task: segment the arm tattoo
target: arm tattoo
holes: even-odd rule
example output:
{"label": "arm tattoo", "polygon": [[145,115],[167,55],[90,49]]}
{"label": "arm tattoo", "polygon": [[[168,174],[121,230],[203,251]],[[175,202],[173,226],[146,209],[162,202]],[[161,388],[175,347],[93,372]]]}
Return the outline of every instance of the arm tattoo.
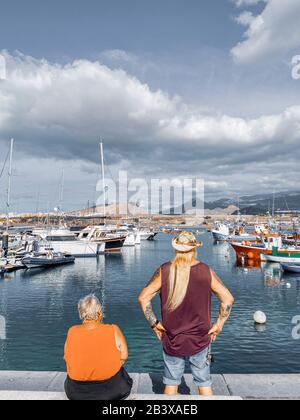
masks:
{"label": "arm tattoo", "polygon": [[149,303],[145,308],[145,315],[147,320],[152,327],[155,323],[156,323],[157,319],[153,311],[151,303]]}
{"label": "arm tattoo", "polygon": [[220,306],[220,311],[219,313],[221,318],[225,320],[227,320],[230,316],[232,308],[232,306],[228,304],[224,306],[222,303]]}
{"label": "arm tattoo", "polygon": [[160,275],[160,268],[158,268],[148,283],[146,287],[147,287],[153,283]]}

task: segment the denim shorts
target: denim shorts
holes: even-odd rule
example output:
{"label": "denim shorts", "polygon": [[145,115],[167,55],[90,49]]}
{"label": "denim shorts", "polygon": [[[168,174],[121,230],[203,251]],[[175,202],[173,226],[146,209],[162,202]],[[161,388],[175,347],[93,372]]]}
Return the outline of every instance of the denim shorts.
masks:
{"label": "denim shorts", "polygon": [[203,351],[195,355],[187,357],[177,357],[171,356],[163,352],[164,362],[165,367],[164,370],[164,376],[163,381],[165,385],[176,386],[181,385],[182,380],[185,370],[185,364],[187,360],[189,364],[192,372],[195,385],[201,388],[211,387],[212,383],[210,369],[211,364],[210,357],[210,346]]}

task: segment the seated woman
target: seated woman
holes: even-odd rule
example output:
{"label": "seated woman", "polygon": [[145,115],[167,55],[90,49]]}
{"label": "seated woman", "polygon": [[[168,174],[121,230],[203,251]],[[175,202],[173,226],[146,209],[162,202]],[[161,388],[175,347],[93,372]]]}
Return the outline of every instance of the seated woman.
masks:
{"label": "seated woman", "polygon": [[102,307],[98,299],[93,295],[89,295],[81,300],[78,305],[79,315],[83,325],[74,326],[69,330],[65,346],[65,358],[68,375],[65,384],[65,390],[67,397],[71,400],[121,400],[127,398],[131,392],[132,384],[132,380],[126,371],[123,366],[126,362],[128,358],[128,350],[126,341],[124,336],[117,326],[103,324],[103,314]]}

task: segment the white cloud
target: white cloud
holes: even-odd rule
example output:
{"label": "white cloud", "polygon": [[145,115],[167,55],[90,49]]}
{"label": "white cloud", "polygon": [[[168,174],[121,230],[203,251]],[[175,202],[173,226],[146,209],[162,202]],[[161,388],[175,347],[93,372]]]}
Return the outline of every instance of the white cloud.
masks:
{"label": "white cloud", "polygon": [[164,146],[184,140],[191,145],[206,146],[221,144],[225,149],[233,146],[238,147],[245,145],[263,145],[270,142],[276,142],[283,133],[287,141],[295,141],[299,139],[300,106],[291,107],[279,114],[250,119],[239,118],[226,115],[206,115],[185,104],[177,97],[172,97],[161,91],[152,91],[148,86],[121,70],[112,70],[98,62],[79,61],[63,66],[21,55],[13,56],[6,53],[8,72],[8,79],[0,84],[1,107],[0,112],[0,134],[15,132],[24,143],[21,147],[30,148],[34,154],[47,150],[54,156],[59,156],[64,152],[66,156],[83,157],[81,147],[85,145],[84,152],[91,151],[99,137],[106,138],[112,145],[129,144],[138,146],[150,144]]}
{"label": "white cloud", "polygon": [[[7,79],[0,82],[0,162],[7,149],[7,139],[14,135],[16,142],[16,148],[23,160],[22,167],[30,173],[35,177],[37,172],[46,170],[47,178],[51,172],[51,160],[68,161],[66,167],[72,167],[72,162],[76,162],[76,168],[83,167],[83,162],[99,162],[98,144],[101,137],[105,143],[106,155],[115,168],[129,169],[135,176],[176,176],[184,174],[197,174],[206,178],[208,188],[212,191],[231,185],[249,184],[248,174],[252,172],[257,177],[272,165],[290,160],[286,175],[290,172],[294,176],[300,157],[299,143],[300,137],[300,105],[289,107],[276,114],[249,119],[202,111],[185,103],[179,98],[158,90],[154,90],[122,70],[113,70],[96,62],[79,60],[64,66],[18,54],[12,55],[5,53],[7,68]],[[78,181],[74,173],[74,182],[79,183],[89,175],[78,175]],[[29,174],[25,181],[27,190],[31,178]],[[23,176],[18,183],[19,188],[25,188],[22,184]],[[31,171],[34,160],[36,164],[35,172]],[[57,175],[57,163],[54,167]],[[43,163],[47,157],[47,165]]]}
{"label": "white cloud", "polygon": [[[286,54],[298,47],[300,48],[300,4],[299,0],[268,0],[267,4],[260,15],[254,16],[245,13],[239,16],[237,20],[240,24],[248,26],[245,36],[245,40],[238,43],[231,51],[234,58],[238,63],[251,63],[260,60],[267,60],[275,57],[283,60]],[[236,2],[240,6],[247,2]]]}
{"label": "white cloud", "polygon": [[253,12],[246,11],[242,13],[235,19],[237,23],[241,24],[239,25],[247,26],[251,25],[254,20],[255,20],[255,16],[251,13]]}
{"label": "white cloud", "polygon": [[117,49],[113,49],[111,50],[107,50],[103,51],[100,55],[100,58],[105,60],[119,62],[123,62],[127,63],[134,62],[134,63],[138,61],[138,60],[137,56],[132,53],[123,50]]}
{"label": "white cloud", "polygon": [[233,0],[233,1],[238,7],[249,6],[257,5],[259,3],[263,2],[267,2],[270,0]]}

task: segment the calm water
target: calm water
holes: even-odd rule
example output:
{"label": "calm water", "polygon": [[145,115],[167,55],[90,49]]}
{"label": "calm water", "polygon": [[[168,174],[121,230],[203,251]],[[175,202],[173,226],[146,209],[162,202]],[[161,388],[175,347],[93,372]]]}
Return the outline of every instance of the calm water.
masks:
{"label": "calm water", "polygon": [[[98,259],[77,260],[74,266],[69,266],[43,271],[20,272],[0,278],[0,315],[5,316],[7,325],[7,340],[0,342],[0,370],[64,370],[63,347],[67,330],[70,326],[78,322],[76,307],[78,299],[93,291],[104,301],[106,322],[119,324],[128,339],[130,355],[128,371],[157,372],[162,368],[161,348],[144,320],[137,303],[137,296],[158,265],[170,259],[172,255],[169,235],[160,235],[154,243],[146,242],[139,247],[125,249],[122,256],[102,256]],[[214,373],[261,373],[300,372],[300,342],[292,339],[292,318],[300,313],[300,277],[286,276],[282,278],[277,266],[244,269],[236,266],[234,254],[227,244],[213,245],[210,235],[206,234],[200,238],[205,241],[205,246],[200,252],[201,259],[212,266],[231,290],[236,299],[236,304],[231,320],[212,349],[217,359],[213,369]],[[253,324],[253,313],[257,310],[262,310],[268,315],[268,325],[260,331]],[[214,300],[214,313],[217,314],[218,304]],[[286,282],[292,283],[290,290],[286,286]],[[155,306],[159,315],[158,301]]]}

